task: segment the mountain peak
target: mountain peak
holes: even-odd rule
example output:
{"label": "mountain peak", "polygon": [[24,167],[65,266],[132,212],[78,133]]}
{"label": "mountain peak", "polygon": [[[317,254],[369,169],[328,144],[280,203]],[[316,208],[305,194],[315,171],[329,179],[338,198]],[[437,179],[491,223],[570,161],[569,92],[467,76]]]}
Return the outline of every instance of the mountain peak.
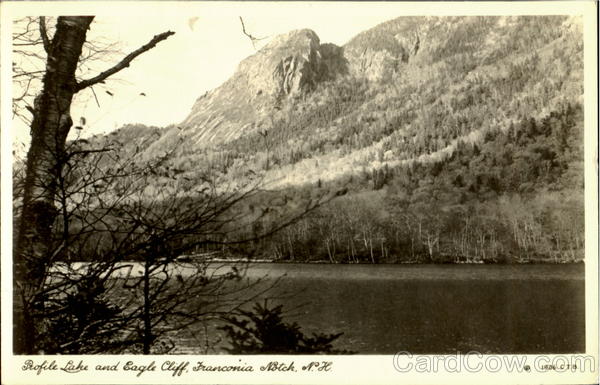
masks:
{"label": "mountain peak", "polygon": [[320,43],[319,38],[315,32],[309,29],[299,29],[276,37],[268,44],[255,54],[242,61],[238,67],[238,74],[246,76],[251,92],[258,96],[263,94],[278,100],[288,95],[297,95],[302,91],[315,85],[325,74],[326,69],[321,68],[321,55],[319,51]]}
{"label": "mountain peak", "polygon": [[312,29],[296,29],[279,35],[274,38],[264,47],[259,52],[267,51],[272,49],[287,50],[302,49],[307,42],[314,44],[314,48],[319,48],[320,40],[317,34]]}
{"label": "mountain peak", "polygon": [[[181,125],[191,131],[195,141],[209,143],[231,140],[256,126],[289,98],[295,98],[314,90],[319,83],[335,78],[339,74],[347,72],[343,49],[332,44],[321,44],[318,35],[310,29],[299,29],[275,37],[267,45],[241,62],[233,76],[221,86],[197,100],[190,114]],[[253,121],[257,124],[247,124]]]}

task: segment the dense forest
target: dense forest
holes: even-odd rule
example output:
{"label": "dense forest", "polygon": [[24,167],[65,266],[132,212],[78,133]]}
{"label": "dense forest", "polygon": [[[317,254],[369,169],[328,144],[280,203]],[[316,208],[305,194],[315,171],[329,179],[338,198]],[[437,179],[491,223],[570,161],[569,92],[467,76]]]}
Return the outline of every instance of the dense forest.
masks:
{"label": "dense forest", "polygon": [[526,262],[565,262],[582,260],[584,247],[584,226],[582,110],[580,106],[566,107],[542,120],[526,119],[501,131],[487,131],[480,143],[459,142],[452,154],[442,160],[423,163],[411,162],[397,168],[381,168],[354,178],[350,183],[355,193],[332,202],[265,243],[266,255],[274,254],[281,260],[322,260],[345,263],[364,262],[474,262],[497,263]]}

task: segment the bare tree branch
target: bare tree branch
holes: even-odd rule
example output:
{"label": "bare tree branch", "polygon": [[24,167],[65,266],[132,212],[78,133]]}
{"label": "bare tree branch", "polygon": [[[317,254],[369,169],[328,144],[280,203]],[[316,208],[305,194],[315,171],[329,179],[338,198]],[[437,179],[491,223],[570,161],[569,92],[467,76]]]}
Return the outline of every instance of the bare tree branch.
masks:
{"label": "bare tree branch", "polygon": [[39,25],[40,33],[43,43],[44,50],[48,53],[50,52],[51,48],[51,44],[48,37],[46,27],[46,23],[45,18],[44,16],[40,16],[39,21]]}
{"label": "bare tree branch", "polygon": [[256,47],[255,43],[258,41],[265,39],[267,37],[257,38],[250,34],[246,31],[244,23],[242,18],[241,16],[239,17],[242,27],[242,32],[248,37],[249,37],[254,48],[256,49]]}
{"label": "bare tree branch", "polygon": [[76,92],[77,92],[87,87],[100,82],[112,75],[128,67],[135,58],[145,52],[155,47],[157,43],[168,38],[176,32],[168,31],[154,36],[147,44],[132,52],[122,59],[118,64],[94,77],[86,80],[83,80],[76,85]]}

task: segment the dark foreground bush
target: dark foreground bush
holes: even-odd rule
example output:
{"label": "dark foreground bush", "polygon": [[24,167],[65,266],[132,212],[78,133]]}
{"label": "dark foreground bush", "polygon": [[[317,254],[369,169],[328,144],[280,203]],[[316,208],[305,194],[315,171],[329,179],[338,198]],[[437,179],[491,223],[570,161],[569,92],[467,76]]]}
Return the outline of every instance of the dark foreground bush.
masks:
{"label": "dark foreground bush", "polygon": [[332,343],[344,333],[328,334],[319,334],[313,333],[312,337],[306,335],[300,330],[300,326],[296,322],[292,323],[284,322],[283,317],[282,305],[270,308],[265,300],[264,305],[255,302],[252,312],[241,310],[235,315],[230,315],[223,317],[227,324],[218,328],[226,332],[231,347],[226,349],[229,353],[236,354],[348,354],[352,352],[334,349]]}

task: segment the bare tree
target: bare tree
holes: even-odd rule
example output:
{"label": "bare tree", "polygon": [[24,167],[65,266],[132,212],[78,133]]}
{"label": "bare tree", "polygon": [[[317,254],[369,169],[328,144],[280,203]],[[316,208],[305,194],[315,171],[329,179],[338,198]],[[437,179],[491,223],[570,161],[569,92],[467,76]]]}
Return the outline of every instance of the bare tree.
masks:
{"label": "bare tree", "polygon": [[167,32],[157,35],[147,44],[128,55],[116,65],[94,77],[84,80],[78,81],[75,76],[88,30],[93,19],[92,16],[62,16],[57,19],[54,35],[50,41],[44,19],[39,18],[39,29],[44,49],[47,55],[46,66],[42,81],[42,89],[30,110],[34,116],[31,125],[31,144],[27,157],[20,222],[14,257],[15,265],[15,340],[14,348],[17,353],[33,353],[36,339],[43,331],[34,321],[33,314],[43,308],[43,303],[38,300],[38,293],[44,282],[45,272],[49,267],[48,260],[49,253],[47,239],[51,238],[54,221],[58,213],[55,204],[57,189],[57,180],[64,166],[65,146],[68,134],[73,124],[70,114],[70,109],[74,96],[82,90],[100,82],[129,65],[134,58],[152,48],[159,42],[171,36],[174,32]]}
{"label": "bare tree", "polygon": [[[247,260],[230,260],[222,264],[211,262],[209,253],[196,254],[196,250],[219,250],[221,256],[231,252],[247,256],[254,251],[247,246],[280,230],[331,197],[326,194],[304,203],[300,209],[284,209],[277,215],[268,202],[261,205],[260,177],[236,184],[235,188],[227,189],[215,182],[212,166],[193,180],[193,191],[178,189],[181,179],[173,170],[170,159],[176,151],[178,143],[162,155],[148,161],[139,153],[146,143],[137,144],[135,151],[111,137],[96,141],[78,140],[67,143],[64,168],[58,177],[56,201],[57,214],[48,243],[47,269],[43,285],[35,298],[45,306],[33,314],[36,321],[47,325],[47,333],[36,340],[36,348],[47,353],[165,353],[177,345],[173,340],[197,339],[199,326],[217,317],[229,314],[272,287],[268,281],[244,279]],[[256,222],[261,224],[259,233],[254,232]],[[152,134],[144,142],[153,141]]]}
{"label": "bare tree", "polygon": [[[137,153],[128,154],[115,143],[105,143],[101,150],[85,149],[88,141],[77,141],[68,145],[68,160],[60,177],[56,204],[58,211],[52,238],[48,239],[51,256],[47,262],[52,266],[46,273],[44,286],[37,299],[45,303],[44,312],[38,315],[49,327],[51,332],[36,341],[38,348],[50,353],[143,352],[166,352],[172,345],[170,337],[196,323],[229,311],[239,304],[242,292],[251,287],[258,288],[256,282],[241,281],[244,265],[212,266],[206,258],[194,258],[185,262],[178,261],[178,257],[200,245],[223,243],[228,219],[222,214],[239,200],[249,196],[250,190],[241,193],[217,194],[210,180],[197,184],[212,188],[194,197],[187,197],[163,184],[159,191],[144,189],[170,173],[166,161],[171,152],[151,161],[141,163]],[[176,178],[167,177],[168,184],[177,184]],[[248,292],[249,298],[256,294]]]}

